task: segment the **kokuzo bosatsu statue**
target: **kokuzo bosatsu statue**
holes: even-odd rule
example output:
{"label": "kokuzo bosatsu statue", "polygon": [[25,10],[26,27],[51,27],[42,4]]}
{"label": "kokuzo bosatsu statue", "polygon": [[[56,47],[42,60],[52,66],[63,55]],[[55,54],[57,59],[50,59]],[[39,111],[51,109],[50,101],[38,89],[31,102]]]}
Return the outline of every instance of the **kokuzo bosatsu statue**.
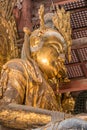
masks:
{"label": "kokuzo bosatsu statue", "polygon": [[[26,27],[24,29],[25,34],[23,47],[22,52],[21,59],[15,59],[11,60],[4,65],[1,73],[0,88],[0,93],[1,97],[0,104],[0,122],[4,125],[8,127],[13,128],[23,129],[35,127],[48,123],[50,121],[50,117],[48,114],[48,116],[41,114],[29,113],[27,109],[28,108],[20,110],[24,105],[31,106],[36,108],[40,108],[57,111],[61,111],[61,104],[59,99],[57,102],[54,92],[52,88],[54,86],[56,86],[56,91],[58,91],[60,81],[64,82],[68,81],[66,68],[64,64],[65,60],[65,55],[67,54],[69,61],[71,58],[71,38],[70,17],[70,13],[68,12],[66,13],[64,9],[57,9],[56,13],[52,14],[46,14],[44,18],[44,7],[42,4],[39,10],[40,26],[41,27],[36,30],[32,32]],[[8,105],[11,103],[23,105],[20,108],[16,107],[12,108],[12,107]]]}

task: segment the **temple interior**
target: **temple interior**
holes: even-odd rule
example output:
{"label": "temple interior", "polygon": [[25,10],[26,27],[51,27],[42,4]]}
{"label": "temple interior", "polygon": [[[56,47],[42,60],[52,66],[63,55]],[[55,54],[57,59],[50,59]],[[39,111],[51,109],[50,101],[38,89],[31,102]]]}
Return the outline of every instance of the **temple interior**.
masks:
{"label": "temple interior", "polygon": [[[47,90],[50,91],[49,85],[52,86],[52,93],[56,95],[59,107],[58,111],[73,115],[82,114],[86,116],[80,119],[87,121],[87,63],[87,0],[0,0],[0,79],[1,77],[0,84],[0,98],[1,102],[0,107],[5,101],[11,103],[16,103],[20,105],[26,104],[35,107],[39,106],[40,108],[47,109],[51,111],[51,105],[47,106],[48,102],[53,102],[54,107],[52,105],[53,110],[56,110],[56,103],[54,97],[50,97],[51,93],[50,94],[45,92],[44,94],[47,99],[42,100],[41,105],[38,105],[40,101],[36,102],[37,96],[40,98],[40,92],[42,98],[42,93]],[[53,76],[53,71],[51,74],[51,70],[54,71],[54,63],[53,66],[46,64],[48,66],[44,66],[47,59],[43,59],[44,57],[49,59],[50,61],[53,57],[56,61],[56,59],[62,52],[60,51],[61,47],[62,42],[61,38],[56,39],[61,35],[67,43],[72,42],[67,48],[71,47],[70,53],[66,52],[66,48],[63,52],[64,56],[64,65],[61,59],[60,64],[62,67],[63,72],[60,70],[56,76],[59,76],[57,81]],[[58,11],[61,11],[58,18],[62,19],[58,22],[62,23],[62,21],[66,20],[68,16],[68,11],[70,14],[70,32],[63,36],[63,29],[61,32],[62,24],[61,24],[59,29],[56,23],[56,20],[52,21],[56,26],[52,29],[46,28],[44,22],[43,17],[47,19],[48,18],[43,16],[43,13],[48,14],[50,20],[50,14],[57,14],[55,18],[57,19]],[[0,130],[9,130],[16,129],[21,130],[28,129],[27,121],[23,120],[26,124],[20,127],[20,121],[17,127],[15,125],[16,121],[15,120],[13,124],[9,124],[9,120],[14,118],[8,118],[4,119],[4,115],[0,111],[0,125],[5,125],[5,128],[0,126]],[[27,86],[25,90],[24,85],[28,83],[23,83],[27,72],[30,79],[29,80],[29,85],[34,86],[30,84],[33,84],[39,86],[40,82],[44,82],[42,86],[47,85],[43,91],[39,89],[35,90],[33,93],[29,91],[31,95],[27,98],[27,94],[24,94],[20,88],[21,85],[26,92]],[[47,118],[43,118],[42,114],[41,124],[37,123],[32,119],[33,123],[32,128],[37,128],[36,126],[42,126],[47,124],[51,120],[47,113]],[[11,106],[7,107],[7,111],[13,112],[12,110],[19,110],[23,111],[28,111],[28,108],[22,108],[21,106],[17,106],[11,104]],[[7,84],[7,88],[12,85],[14,89],[14,98],[9,102],[10,93],[6,88],[5,88]],[[23,50],[23,58],[26,57],[25,59],[30,60],[29,63],[22,61],[15,60],[10,62],[10,60],[17,59],[21,59]],[[34,47],[37,49],[37,45],[40,41],[42,45],[38,45],[38,48],[43,46],[44,43],[45,45],[41,51],[35,52]],[[10,75],[14,75],[13,80],[16,81],[12,83],[12,79],[7,82],[6,76],[10,77]],[[30,66],[30,72],[24,71],[27,65],[29,70],[29,64]],[[55,43],[49,46],[47,42],[51,43],[52,39]],[[58,54],[51,51],[59,49]],[[28,47],[30,43],[31,52],[28,52]],[[55,85],[58,81],[58,91],[55,86]],[[16,72],[12,71],[13,72],[7,72],[10,71],[15,68]],[[14,87],[18,82],[18,89]],[[70,62],[67,54],[71,56]],[[46,111],[41,111],[46,116]],[[86,124],[83,130],[87,130]],[[58,129],[59,130],[68,130],[68,128],[64,129]],[[52,31],[57,27],[55,33]],[[67,21],[67,25],[68,27],[69,17]],[[6,94],[3,94],[6,90],[8,91]],[[39,9],[42,4],[44,7],[42,6],[41,10]],[[44,128],[40,129],[35,130],[45,130]],[[69,27],[65,28],[67,33],[68,28]],[[26,44],[26,48],[22,45]],[[36,63],[36,64],[31,60],[33,59]],[[5,95],[6,99],[3,99],[4,95]],[[69,81],[64,81],[68,78]],[[39,68],[41,72],[39,75]],[[19,95],[15,93],[18,91]],[[26,95],[24,98],[22,94]],[[34,110],[29,109],[30,112]],[[18,74],[19,80],[16,75]],[[26,100],[30,97],[29,101]],[[46,105],[43,107],[44,102]],[[57,42],[61,44],[57,45]],[[32,103],[35,97],[34,103]],[[45,100],[48,100],[46,104]],[[8,119],[8,122],[4,121]],[[51,130],[49,127],[47,130]],[[53,130],[57,130],[55,127]],[[56,37],[55,40],[52,38]],[[66,74],[66,69],[67,71],[67,77]],[[46,36],[47,32],[49,34]],[[51,57],[51,52],[53,55]],[[50,78],[52,74],[52,79]],[[38,117],[38,122],[40,121]],[[51,61],[48,63],[51,64]],[[45,78],[46,84],[44,81]],[[35,47],[33,44],[35,43]],[[5,69],[6,71],[4,75]],[[17,71],[21,71],[20,73]],[[21,120],[22,118],[18,119]],[[37,124],[34,126],[35,123]],[[28,130],[34,130],[30,129]],[[58,30],[58,35],[57,33]],[[37,85],[36,83],[37,80]],[[3,88],[4,85],[4,90]],[[3,111],[4,113],[4,108]],[[74,129],[77,130],[79,129]]]}

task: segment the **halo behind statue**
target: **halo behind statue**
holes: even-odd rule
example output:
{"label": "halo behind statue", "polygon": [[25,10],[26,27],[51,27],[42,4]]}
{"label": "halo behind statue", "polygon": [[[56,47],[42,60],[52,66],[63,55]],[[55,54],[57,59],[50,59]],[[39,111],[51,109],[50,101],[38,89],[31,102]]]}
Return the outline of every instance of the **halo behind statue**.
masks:
{"label": "halo behind statue", "polygon": [[1,72],[2,65],[12,58],[14,58],[18,56],[17,41],[17,33],[16,24],[13,16],[12,13],[15,2],[10,1],[9,5],[8,2],[8,0],[3,0],[5,1],[0,1],[0,70]]}

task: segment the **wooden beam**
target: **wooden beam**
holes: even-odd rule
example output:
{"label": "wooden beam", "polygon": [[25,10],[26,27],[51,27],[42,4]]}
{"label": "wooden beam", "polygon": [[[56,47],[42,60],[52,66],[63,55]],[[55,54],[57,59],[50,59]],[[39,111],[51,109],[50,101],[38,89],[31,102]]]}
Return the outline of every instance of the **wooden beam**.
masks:
{"label": "wooden beam", "polygon": [[71,14],[83,11],[86,11],[87,9],[86,5],[85,7],[81,8],[81,7],[73,9],[70,10],[70,12]]}
{"label": "wooden beam", "polygon": [[87,90],[87,79],[82,79],[78,80],[73,80],[68,83],[62,85],[59,91],[61,93],[71,92],[80,91]]}
{"label": "wooden beam", "polygon": [[73,2],[77,2],[79,0],[55,0],[54,3],[54,5],[59,4],[59,5],[68,3]]}
{"label": "wooden beam", "polygon": [[82,31],[86,31],[87,30],[87,26],[84,27],[72,29],[72,33]]}
{"label": "wooden beam", "polygon": [[84,38],[80,38],[73,40],[72,41],[72,49],[82,48],[83,47],[87,47],[87,37],[82,37]]}
{"label": "wooden beam", "polygon": [[24,0],[22,4],[23,7],[22,7],[21,11],[21,15],[20,20],[18,26],[18,30],[22,31],[23,29],[23,27],[29,27],[30,30],[32,30],[32,21],[31,23],[32,15],[32,0]]}

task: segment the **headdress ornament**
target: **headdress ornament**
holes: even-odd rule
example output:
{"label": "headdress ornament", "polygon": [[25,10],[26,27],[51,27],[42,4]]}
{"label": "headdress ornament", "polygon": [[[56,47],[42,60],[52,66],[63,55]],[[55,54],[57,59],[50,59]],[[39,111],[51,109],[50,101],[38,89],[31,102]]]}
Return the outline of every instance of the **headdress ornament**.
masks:
{"label": "headdress ornament", "polygon": [[[71,47],[72,43],[71,38],[71,32],[70,17],[70,12],[68,11],[66,12],[63,7],[60,9],[59,10],[58,6],[56,6],[56,10],[53,16],[52,20],[54,25],[57,29],[58,31],[63,37],[67,45],[67,49],[69,62],[71,59]],[[40,25],[40,29],[45,29],[44,18],[44,7],[42,4],[39,10]]]}
{"label": "headdress ornament", "polygon": [[[30,46],[31,50],[35,51],[36,50],[40,49],[43,45],[43,42],[42,42],[45,38],[45,36],[49,35],[50,38],[50,34],[52,31],[52,34],[56,36],[59,41],[58,43],[60,47],[61,48],[62,48],[62,52],[65,51],[65,54],[67,51],[68,55],[69,62],[71,59],[71,34],[70,19],[70,12],[65,12],[65,11],[62,7],[60,10],[57,6],[57,11],[53,14],[52,19],[52,23],[53,21],[54,26],[56,29],[53,30],[52,28],[48,28],[45,24],[44,15],[44,5],[41,5],[39,11],[38,10],[40,22],[40,28],[36,30],[34,31],[36,32],[33,32],[30,38]],[[67,46],[64,48],[66,48],[64,51],[63,48],[64,49],[63,46]],[[35,44],[35,45],[32,44],[36,43]],[[54,34],[59,34],[57,35]],[[55,32],[53,31],[55,30]],[[35,48],[37,49],[34,49]]]}

